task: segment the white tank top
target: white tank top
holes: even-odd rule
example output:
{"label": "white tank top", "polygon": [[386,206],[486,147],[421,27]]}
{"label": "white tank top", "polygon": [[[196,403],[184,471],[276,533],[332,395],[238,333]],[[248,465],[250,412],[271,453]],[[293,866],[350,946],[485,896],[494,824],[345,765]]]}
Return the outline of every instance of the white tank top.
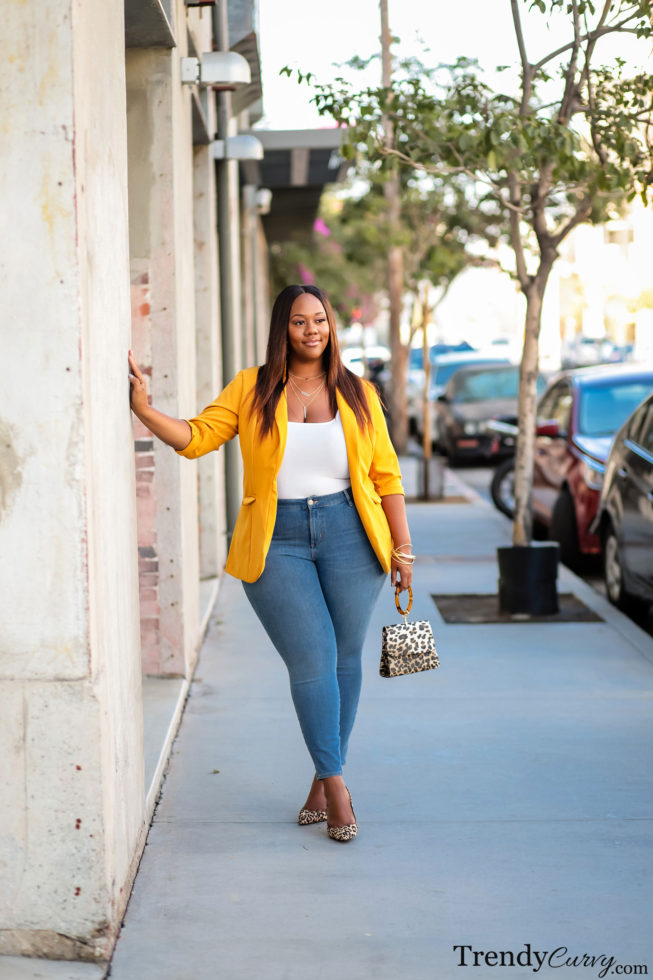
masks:
{"label": "white tank top", "polygon": [[281,467],[277,476],[278,499],[298,499],[340,492],[351,485],[350,480],[345,438],[340,417],[338,412],[334,419],[324,423],[304,423],[288,422],[287,441]]}

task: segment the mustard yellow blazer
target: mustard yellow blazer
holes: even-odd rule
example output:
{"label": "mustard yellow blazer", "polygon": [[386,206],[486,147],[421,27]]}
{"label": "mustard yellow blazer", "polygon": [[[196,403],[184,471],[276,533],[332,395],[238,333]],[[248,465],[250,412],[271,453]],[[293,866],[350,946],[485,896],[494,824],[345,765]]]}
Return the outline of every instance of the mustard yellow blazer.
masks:
{"label": "mustard yellow blazer", "polygon": [[[179,454],[187,458],[196,458],[218,448],[238,434],[244,467],[244,493],[225,569],[232,575],[247,582],[255,582],[263,571],[276,520],[277,500],[277,477],[283,458],[287,436],[287,398],[284,390],[276,409],[275,426],[262,440],[259,436],[255,417],[249,413],[258,367],[253,367],[240,372],[215,400],[196,417],[188,420],[192,433],[191,442]],[[392,539],[381,503],[381,496],[404,493],[396,454],[390,440],[376,389],[364,381],[373,424],[361,430],[353,412],[341,394],[337,391],[337,403],[345,437],[353,499],[364,528],[381,565],[387,573],[390,569]]]}

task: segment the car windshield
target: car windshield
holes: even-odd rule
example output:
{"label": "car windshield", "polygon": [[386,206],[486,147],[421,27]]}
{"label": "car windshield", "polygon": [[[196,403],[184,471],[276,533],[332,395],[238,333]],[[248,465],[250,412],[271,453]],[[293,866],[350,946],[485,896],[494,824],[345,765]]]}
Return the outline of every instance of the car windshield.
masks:
{"label": "car windshield", "polygon": [[[463,358],[464,359],[444,362],[435,362],[433,366],[433,370],[431,382],[434,387],[440,387],[445,385],[456,371],[463,367],[474,366],[474,362]],[[478,362],[478,366],[484,363],[502,363],[502,359],[498,358],[495,360],[490,359],[484,362],[482,360]]]}
{"label": "car windshield", "polygon": [[503,369],[498,369],[460,372],[458,376],[452,380],[452,398],[458,402],[472,402],[493,399],[509,399],[516,398],[518,394],[519,378],[519,369],[515,367],[507,367]]}
{"label": "car windshield", "polygon": [[581,392],[578,433],[589,436],[597,436],[610,435],[616,432],[641,401],[650,394],[653,384],[649,381],[629,381],[588,387]]}
{"label": "car windshield", "polygon": [[[429,347],[429,357],[431,364],[435,366],[438,356],[444,354],[465,351],[470,351],[473,349],[467,342],[463,341],[455,345],[449,345],[442,343],[438,343]],[[415,347],[410,350],[409,368],[412,370],[421,370],[423,367],[423,347]]]}

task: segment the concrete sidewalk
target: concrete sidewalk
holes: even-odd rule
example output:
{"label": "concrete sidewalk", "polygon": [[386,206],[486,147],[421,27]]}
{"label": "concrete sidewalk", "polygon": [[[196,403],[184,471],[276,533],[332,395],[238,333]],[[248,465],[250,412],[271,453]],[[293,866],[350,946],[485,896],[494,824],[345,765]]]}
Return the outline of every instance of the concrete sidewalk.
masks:
{"label": "concrete sidewalk", "polygon": [[[389,584],[376,608],[366,644],[363,694],[346,774],[360,826],[359,838],[345,846],[328,840],[323,825],[299,828],[295,819],[313,774],[290,703],[285,669],[250,610],[239,582],[224,578],[110,972],[111,980],[399,980],[533,976],[536,954],[567,947],[568,952],[540,970],[558,979],[599,976],[606,959],[584,969],[559,964],[571,956],[615,957],[615,964],[653,966],[652,906],[653,641],[576,577],[562,569],[559,590],[573,592],[605,620],[592,623],[446,625],[429,596],[433,593],[495,593],[497,544],[509,543],[509,523],[473,495],[467,503],[411,504],[408,513],[417,554],[414,617],[432,620],[442,665],[438,671],[388,680],[378,676],[381,625],[397,620]],[[505,952],[503,970],[494,965],[490,951]],[[15,976],[56,977],[45,972]]]}

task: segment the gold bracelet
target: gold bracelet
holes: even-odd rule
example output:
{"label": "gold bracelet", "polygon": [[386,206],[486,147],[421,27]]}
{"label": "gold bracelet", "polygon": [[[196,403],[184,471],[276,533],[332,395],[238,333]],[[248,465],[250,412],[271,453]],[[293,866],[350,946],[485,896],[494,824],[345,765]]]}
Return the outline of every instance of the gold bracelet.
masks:
{"label": "gold bracelet", "polygon": [[395,548],[391,552],[391,556],[397,564],[402,565],[413,565],[416,556],[412,554],[406,554],[402,552],[398,552]]}

